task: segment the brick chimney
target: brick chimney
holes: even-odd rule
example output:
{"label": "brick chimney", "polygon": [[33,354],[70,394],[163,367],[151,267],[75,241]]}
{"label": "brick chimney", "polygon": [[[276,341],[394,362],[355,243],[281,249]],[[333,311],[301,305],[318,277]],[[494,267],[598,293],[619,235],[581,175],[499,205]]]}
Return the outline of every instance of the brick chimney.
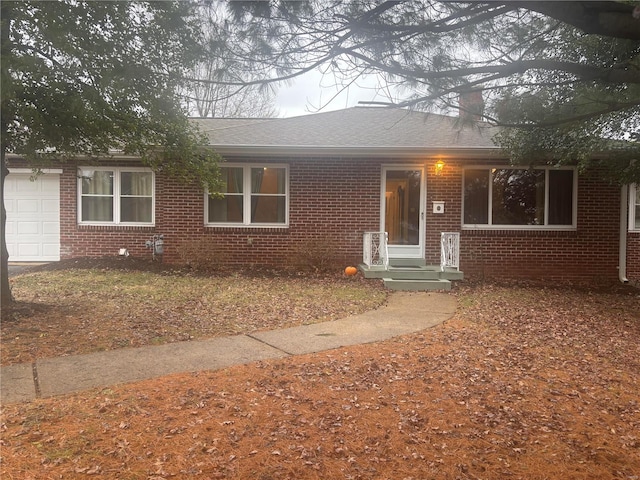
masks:
{"label": "brick chimney", "polygon": [[462,120],[469,121],[481,121],[484,110],[484,102],[481,88],[480,89],[471,90],[460,92],[459,97],[459,115]]}

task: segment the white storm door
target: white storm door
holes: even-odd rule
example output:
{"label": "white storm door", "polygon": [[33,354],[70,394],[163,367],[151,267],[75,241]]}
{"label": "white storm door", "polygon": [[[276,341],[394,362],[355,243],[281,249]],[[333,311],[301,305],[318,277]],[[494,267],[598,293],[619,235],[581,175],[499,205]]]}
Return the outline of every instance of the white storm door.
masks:
{"label": "white storm door", "polygon": [[389,258],[424,258],[425,230],[425,176],[423,168],[412,166],[385,166],[382,171],[381,202],[381,229],[388,233]]}

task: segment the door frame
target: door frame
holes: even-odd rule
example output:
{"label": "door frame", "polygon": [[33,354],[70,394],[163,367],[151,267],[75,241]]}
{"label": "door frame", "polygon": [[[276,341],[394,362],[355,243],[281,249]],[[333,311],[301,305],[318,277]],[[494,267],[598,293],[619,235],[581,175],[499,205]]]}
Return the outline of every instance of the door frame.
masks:
{"label": "door frame", "polygon": [[424,164],[383,164],[381,168],[380,197],[379,203],[380,207],[380,231],[385,231],[386,197],[386,187],[387,171],[397,171],[413,170],[420,171],[421,175],[420,188],[419,236],[418,241],[418,245],[396,245],[388,244],[389,258],[424,259],[425,255],[426,225],[426,170]]}

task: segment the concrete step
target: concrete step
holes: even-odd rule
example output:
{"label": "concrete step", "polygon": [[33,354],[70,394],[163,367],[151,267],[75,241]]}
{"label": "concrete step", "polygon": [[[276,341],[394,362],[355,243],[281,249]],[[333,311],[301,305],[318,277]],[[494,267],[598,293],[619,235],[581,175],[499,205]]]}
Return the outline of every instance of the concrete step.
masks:
{"label": "concrete step", "polygon": [[379,268],[366,269],[368,268],[361,268],[364,274],[365,278],[383,278],[406,279],[422,279],[426,280],[431,279],[438,279],[441,272],[435,268],[421,267],[397,267],[391,266],[387,269]]}
{"label": "concrete step", "polygon": [[451,281],[444,279],[418,280],[404,279],[383,278],[383,280],[385,287],[391,290],[412,291],[422,291],[445,290],[451,290]]}
{"label": "concrete step", "polygon": [[[451,290],[451,281],[460,280],[464,279],[464,274],[456,269],[448,268],[442,271],[440,265],[425,265],[423,261],[418,261],[408,258],[406,262],[402,262],[403,259],[395,259],[394,263],[386,269],[382,266],[377,266],[369,267],[363,264],[358,265],[365,278],[376,279],[382,279],[386,288],[393,290],[416,291],[447,290]],[[398,260],[406,265],[397,265]]]}
{"label": "concrete step", "polygon": [[448,269],[444,268],[446,269],[440,273],[440,277],[441,279],[445,279],[453,281],[458,280],[463,280],[464,278],[464,273],[461,271],[454,269]]}
{"label": "concrete step", "polygon": [[462,280],[464,277],[463,272],[453,269],[446,269],[442,272],[439,266],[407,266],[401,267],[395,266],[391,266],[387,269],[380,267],[368,267],[362,264],[359,267],[365,278],[389,278],[401,280],[435,280],[439,279],[454,280]]}
{"label": "concrete step", "polygon": [[390,258],[389,261],[390,266],[397,267],[425,267],[426,263],[424,259],[420,258],[421,259],[403,258]]}

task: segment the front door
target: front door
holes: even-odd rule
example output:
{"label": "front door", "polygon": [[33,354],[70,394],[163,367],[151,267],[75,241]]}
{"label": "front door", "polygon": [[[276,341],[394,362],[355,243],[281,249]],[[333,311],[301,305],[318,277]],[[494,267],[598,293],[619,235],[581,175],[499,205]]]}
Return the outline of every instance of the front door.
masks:
{"label": "front door", "polygon": [[409,166],[383,167],[382,177],[381,220],[381,228],[388,233],[389,258],[424,258],[424,248],[425,228],[424,221],[425,213],[424,209],[425,201],[424,170],[419,167]]}

